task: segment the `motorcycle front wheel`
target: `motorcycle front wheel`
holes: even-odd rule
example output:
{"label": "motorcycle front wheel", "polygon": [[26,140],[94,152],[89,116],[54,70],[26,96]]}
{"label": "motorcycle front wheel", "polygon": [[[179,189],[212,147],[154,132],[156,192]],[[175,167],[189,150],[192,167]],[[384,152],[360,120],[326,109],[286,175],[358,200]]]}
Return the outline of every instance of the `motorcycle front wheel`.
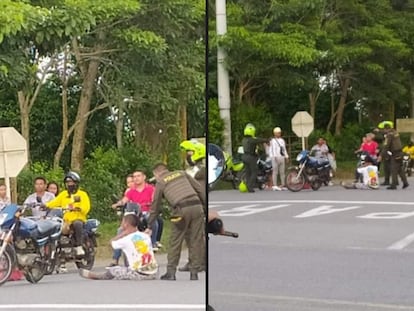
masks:
{"label": "motorcycle front wheel", "polygon": [[304,174],[298,175],[299,172],[296,170],[292,170],[287,173],[286,178],[285,184],[288,189],[293,192],[297,192],[303,189],[305,184],[305,177],[302,175]]}
{"label": "motorcycle front wheel", "polygon": [[13,259],[12,261],[13,256],[10,253],[7,248],[6,249],[0,258],[0,285],[3,285],[8,280],[12,273],[13,267]]}
{"label": "motorcycle front wheel", "polygon": [[49,275],[52,274],[56,266],[56,258],[57,254],[55,254],[55,258],[52,259],[51,257],[53,249],[53,245],[50,243],[45,246],[45,262],[46,260],[45,269],[45,275]]}
{"label": "motorcycle front wheel", "polygon": [[45,274],[46,264],[40,260],[36,261],[35,261],[33,265],[29,268],[24,269],[24,275],[27,281],[33,284],[37,283],[43,278]]}

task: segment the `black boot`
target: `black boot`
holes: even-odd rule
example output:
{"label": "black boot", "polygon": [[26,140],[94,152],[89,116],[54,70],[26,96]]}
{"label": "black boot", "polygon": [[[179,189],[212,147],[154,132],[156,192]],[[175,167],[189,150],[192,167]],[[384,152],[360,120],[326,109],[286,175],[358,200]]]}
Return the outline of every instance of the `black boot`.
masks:
{"label": "black boot", "polygon": [[198,280],[198,276],[197,272],[191,272],[190,276],[190,280]]}
{"label": "black boot", "polygon": [[163,280],[175,281],[176,279],[175,274],[167,272],[167,273],[161,276],[160,279]]}

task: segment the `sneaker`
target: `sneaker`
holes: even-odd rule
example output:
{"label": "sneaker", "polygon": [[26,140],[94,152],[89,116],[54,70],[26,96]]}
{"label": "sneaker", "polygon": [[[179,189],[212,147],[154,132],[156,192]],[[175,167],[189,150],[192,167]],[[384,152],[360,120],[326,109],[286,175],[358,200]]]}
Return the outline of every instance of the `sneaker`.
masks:
{"label": "sneaker", "polygon": [[84,250],[82,246],[79,246],[75,247],[76,256],[81,256],[85,255],[85,254]]}
{"label": "sneaker", "polygon": [[329,181],[328,186],[333,186],[335,184],[331,181]]}
{"label": "sneaker", "polygon": [[159,251],[159,248],[155,246],[154,248],[153,246],[153,251],[155,252]]}
{"label": "sneaker", "polygon": [[274,191],[280,191],[283,189],[277,186],[273,186],[272,189]]}
{"label": "sneaker", "polygon": [[117,263],[111,262],[113,263],[111,263],[105,267],[107,269],[112,267],[119,266],[119,264]]}
{"label": "sneaker", "polygon": [[163,246],[160,242],[156,242],[156,247],[161,248],[163,248]]}

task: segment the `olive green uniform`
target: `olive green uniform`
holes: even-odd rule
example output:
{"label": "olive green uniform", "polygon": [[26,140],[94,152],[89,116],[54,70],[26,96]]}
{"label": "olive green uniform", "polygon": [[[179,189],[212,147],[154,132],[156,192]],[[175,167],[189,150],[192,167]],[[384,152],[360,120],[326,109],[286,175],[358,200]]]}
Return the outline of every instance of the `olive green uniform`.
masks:
{"label": "olive green uniform", "polygon": [[206,200],[205,191],[197,181],[183,171],[165,171],[157,181],[153,201],[149,218],[149,227],[154,222],[161,211],[161,202],[163,197],[167,200],[172,209],[171,218],[172,226],[168,253],[167,258],[168,262],[167,267],[167,273],[171,274],[175,274],[180,257],[182,243],[188,233],[188,243],[190,263],[190,271],[197,273],[203,261],[201,257],[204,240],[205,221],[204,220],[205,212],[202,206],[206,206]]}
{"label": "olive green uniform", "polygon": [[257,172],[257,165],[258,157],[256,153],[256,148],[258,144],[268,142],[268,139],[254,138],[249,136],[245,136],[242,141],[243,149],[243,154],[242,159],[244,164],[246,177],[246,182],[247,188],[249,192],[254,192],[254,187],[256,186]]}
{"label": "olive green uniform", "polygon": [[398,175],[399,175],[404,185],[408,185],[407,178],[403,169],[402,168],[402,157],[403,155],[402,150],[402,146],[399,133],[392,129],[386,134],[384,145],[384,153],[386,153],[390,156],[391,170],[391,188],[395,188],[398,182]]}

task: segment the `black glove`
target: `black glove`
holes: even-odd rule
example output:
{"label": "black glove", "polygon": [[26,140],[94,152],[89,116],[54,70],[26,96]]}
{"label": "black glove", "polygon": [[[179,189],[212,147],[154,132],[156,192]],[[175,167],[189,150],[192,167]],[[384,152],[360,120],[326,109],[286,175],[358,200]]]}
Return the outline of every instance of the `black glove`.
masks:
{"label": "black glove", "polygon": [[223,223],[221,219],[216,218],[212,220],[207,224],[207,232],[210,233],[214,234],[218,234],[222,231],[223,225]]}

